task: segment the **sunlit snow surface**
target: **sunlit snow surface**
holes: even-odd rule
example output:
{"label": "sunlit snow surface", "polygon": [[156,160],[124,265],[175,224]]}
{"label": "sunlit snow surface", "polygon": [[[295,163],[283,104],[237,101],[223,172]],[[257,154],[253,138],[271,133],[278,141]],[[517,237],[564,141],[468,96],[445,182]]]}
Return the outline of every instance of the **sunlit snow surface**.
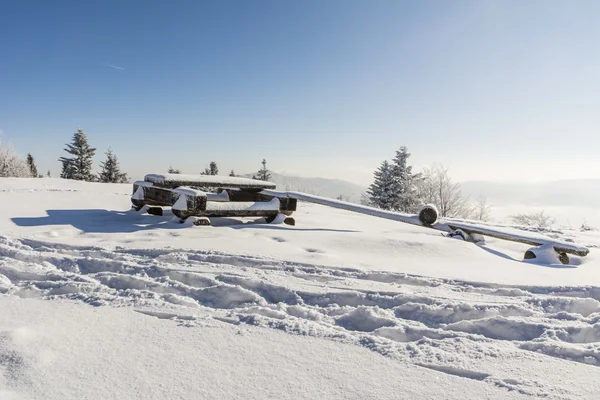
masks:
{"label": "sunlit snow surface", "polygon": [[600,256],[598,231],[550,231],[552,238],[591,247],[589,257],[572,257],[572,266],[561,265],[548,258],[530,262],[521,261],[528,246],[491,239],[483,247],[444,237],[439,231],[299,202],[295,226],[265,224],[263,219],[212,219],[213,227],[174,223],[169,211],[161,218],[129,210],[132,186],[73,182],[55,179],[0,179],[0,399],[129,398],[290,398],[390,398],[508,398],[591,399],[600,398]]}

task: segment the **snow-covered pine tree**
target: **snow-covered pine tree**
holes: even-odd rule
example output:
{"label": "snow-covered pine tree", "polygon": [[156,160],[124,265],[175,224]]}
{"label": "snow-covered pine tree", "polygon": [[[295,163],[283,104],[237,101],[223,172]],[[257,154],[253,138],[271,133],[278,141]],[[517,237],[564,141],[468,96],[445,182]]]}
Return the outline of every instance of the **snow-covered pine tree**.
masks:
{"label": "snow-covered pine tree", "polygon": [[231,177],[235,177],[236,176],[234,172],[234,170],[231,170],[230,174],[228,175]]}
{"label": "snow-covered pine tree", "polygon": [[75,168],[72,160],[64,158],[60,160],[62,165],[60,177],[64,179],[74,179],[75,172]]}
{"label": "snow-covered pine tree", "polygon": [[26,159],[26,160],[28,167],[32,177],[38,177],[38,172],[37,167],[35,163],[35,161],[33,157],[29,152]]}
{"label": "snow-covered pine tree", "polygon": [[386,159],[374,173],[374,181],[367,192],[370,201],[373,206],[386,210],[390,210],[394,207],[396,200],[396,183],[393,174],[393,167]]}
{"label": "snow-covered pine tree", "polygon": [[271,175],[266,167],[266,163],[267,163],[265,159],[262,159],[264,160],[260,163],[262,164],[262,168],[259,170],[257,174],[256,179],[260,180],[267,181],[271,179]]}
{"label": "snow-covered pine tree", "polygon": [[393,198],[393,205],[391,209],[402,212],[414,213],[418,211],[420,204],[417,187],[417,182],[420,178],[420,174],[412,174],[412,166],[408,165],[407,161],[411,154],[408,152],[407,147],[403,146],[396,152],[396,156],[393,160],[392,169],[392,173],[396,188]]}
{"label": "snow-covered pine tree", "polygon": [[51,174],[50,170],[48,170],[46,175],[47,177],[51,177]]}
{"label": "snow-covered pine tree", "polygon": [[181,170],[180,169],[176,169],[171,166],[169,166],[169,168],[167,172],[170,174],[180,174],[181,172]]}
{"label": "snow-covered pine tree", "polygon": [[74,135],[71,142],[64,150],[75,157],[62,157],[58,160],[62,162],[62,170],[61,177],[63,178],[86,181],[92,181],[96,178],[92,173],[92,159],[97,149],[90,147],[83,129],[80,128]]}
{"label": "snow-covered pine tree", "polygon": [[101,163],[101,172],[99,173],[98,180],[99,182],[108,183],[126,183],[128,180],[127,174],[120,171],[119,163],[117,158],[110,147],[106,153],[106,160]]}

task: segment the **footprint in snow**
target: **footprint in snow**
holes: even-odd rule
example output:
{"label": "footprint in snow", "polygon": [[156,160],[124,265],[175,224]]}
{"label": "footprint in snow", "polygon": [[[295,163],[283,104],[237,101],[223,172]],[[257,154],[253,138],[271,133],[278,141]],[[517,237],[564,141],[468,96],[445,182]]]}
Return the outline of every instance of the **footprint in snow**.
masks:
{"label": "footprint in snow", "polygon": [[312,248],[306,248],[305,251],[309,253],[315,253],[322,254],[325,252],[323,251],[318,249]]}

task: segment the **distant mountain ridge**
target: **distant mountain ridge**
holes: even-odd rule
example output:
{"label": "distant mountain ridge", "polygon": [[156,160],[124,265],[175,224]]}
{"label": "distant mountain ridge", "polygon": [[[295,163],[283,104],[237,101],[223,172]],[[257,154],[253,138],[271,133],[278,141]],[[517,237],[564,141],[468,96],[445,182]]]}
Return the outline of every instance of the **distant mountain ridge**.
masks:
{"label": "distant mountain ridge", "polygon": [[[463,194],[468,195],[473,202],[482,194],[486,196],[489,202],[498,205],[517,205],[541,207],[554,206],[565,206],[598,207],[600,203],[600,179],[575,179],[571,180],[561,180],[546,182],[505,182],[483,181],[469,181],[461,182],[461,187]],[[361,196],[368,188],[344,180],[327,178],[287,176],[270,171],[271,177],[270,181],[277,185],[277,189],[304,192],[332,198],[336,198],[341,195],[352,202],[359,202]],[[252,173],[242,175],[246,177],[253,177]]]}
{"label": "distant mountain ridge", "polygon": [[462,182],[461,186],[463,193],[469,195],[474,199],[481,194],[485,195],[489,201],[499,204],[515,204],[535,206],[565,206],[598,207],[600,203],[600,179],[575,179],[573,180],[560,180],[549,182],[537,182],[533,183],[474,181]]}
{"label": "distant mountain ridge", "polygon": [[[358,202],[362,193],[368,189],[356,184],[339,179],[319,178],[314,178],[290,176],[280,174],[270,171],[271,177],[270,181],[276,184],[278,190],[298,191],[336,199],[340,195],[349,201],[354,202]],[[254,175],[250,173],[242,176],[251,178]]]}

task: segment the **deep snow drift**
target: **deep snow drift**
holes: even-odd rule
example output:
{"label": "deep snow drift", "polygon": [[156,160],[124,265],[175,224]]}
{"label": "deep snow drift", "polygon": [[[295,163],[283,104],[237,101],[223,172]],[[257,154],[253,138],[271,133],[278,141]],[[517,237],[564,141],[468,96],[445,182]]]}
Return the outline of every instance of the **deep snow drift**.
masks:
{"label": "deep snow drift", "polygon": [[520,261],[527,246],[490,239],[483,247],[443,237],[438,231],[308,204],[299,204],[295,227],[265,224],[259,219],[213,219],[213,227],[197,227],[129,210],[130,185],[93,184],[51,179],[4,179],[0,181],[0,329],[0,398],[24,399],[103,398],[505,398],[593,399],[600,396],[600,265],[598,232],[553,231],[553,237],[592,247],[589,257],[572,257],[572,266],[546,265]]}

